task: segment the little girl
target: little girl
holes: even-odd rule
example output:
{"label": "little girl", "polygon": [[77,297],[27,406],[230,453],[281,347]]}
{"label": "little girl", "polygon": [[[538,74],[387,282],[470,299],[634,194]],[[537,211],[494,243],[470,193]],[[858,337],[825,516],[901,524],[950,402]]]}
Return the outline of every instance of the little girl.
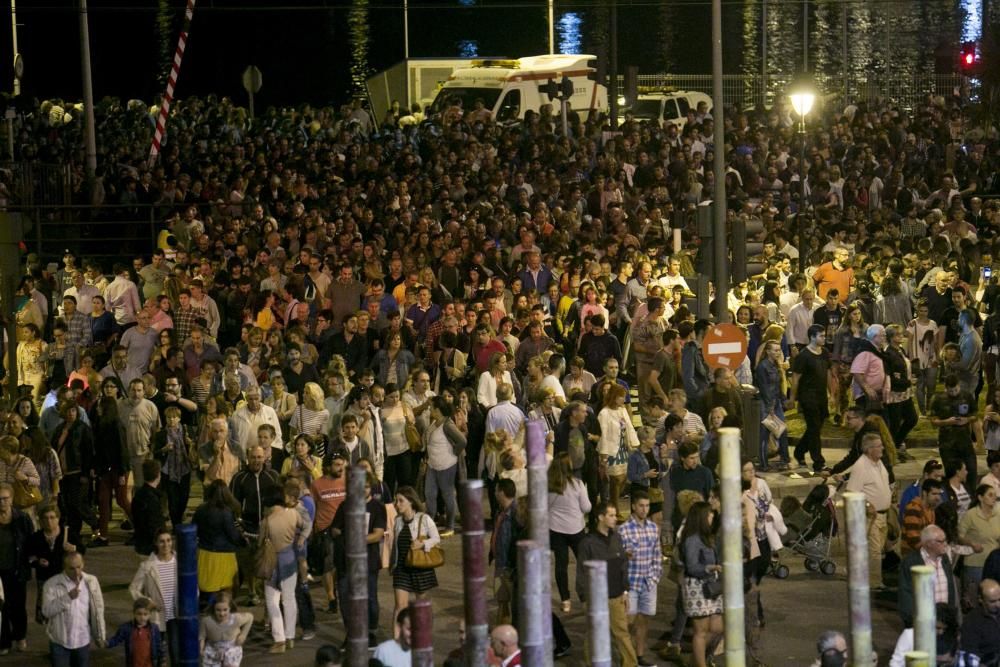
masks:
{"label": "little girl", "polygon": [[218,593],[210,615],[201,618],[199,632],[199,640],[202,657],[202,666],[207,667],[240,667],[243,655],[243,645],[250,631],[253,621],[253,615],[249,613],[238,613],[229,593]]}

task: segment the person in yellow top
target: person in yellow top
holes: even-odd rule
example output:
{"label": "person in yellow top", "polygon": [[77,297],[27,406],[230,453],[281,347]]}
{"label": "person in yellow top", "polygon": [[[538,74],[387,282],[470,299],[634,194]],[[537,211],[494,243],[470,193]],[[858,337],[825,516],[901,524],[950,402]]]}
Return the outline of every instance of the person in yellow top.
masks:
{"label": "person in yellow top", "polygon": [[280,472],[282,477],[286,477],[295,470],[304,471],[309,477],[307,484],[311,483],[322,476],[322,458],[312,455],[312,445],[307,435],[299,434],[293,444],[294,456],[285,459]]}
{"label": "person in yellow top", "polygon": [[276,300],[276,293],[271,291],[261,293],[258,299],[255,321],[255,326],[266,332],[274,328],[280,329],[283,326],[276,319],[272,308]]}

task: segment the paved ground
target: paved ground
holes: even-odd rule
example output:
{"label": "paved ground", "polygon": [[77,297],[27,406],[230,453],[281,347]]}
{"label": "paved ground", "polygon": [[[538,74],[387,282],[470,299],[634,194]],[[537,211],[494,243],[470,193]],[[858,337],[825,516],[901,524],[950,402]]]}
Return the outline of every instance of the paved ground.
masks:
{"label": "paved ground", "polygon": [[[786,580],[766,579],[762,591],[766,617],[762,638],[762,658],[767,665],[808,665],[815,656],[814,639],[825,629],[848,630],[846,567],[843,537],[834,540],[832,557],[838,569],[832,577],[806,571],[801,556],[785,555],[792,574]],[[125,545],[89,551],[86,569],[98,576],[106,594],[108,628],[128,619],[131,604],[126,588],[141,558]],[[440,663],[449,650],[457,644],[457,621],[462,615],[461,538],[457,536],[445,541],[447,564],[439,572],[440,588],[435,591],[435,642]],[[277,658],[265,654],[271,638],[263,629],[263,607],[251,609],[258,620],[248,643],[244,665],[308,665],[315,648],[326,642],[340,643],[345,636],[341,617],[319,611],[319,636],[310,642],[298,642],[294,650]],[[879,654],[887,661],[900,628],[895,609],[895,595],[875,600],[873,606],[874,640]],[[583,665],[582,644],[586,629],[586,619],[581,605],[574,600],[573,610],[562,619],[575,644],[572,655],[559,661],[562,665]],[[43,628],[30,621],[28,654],[7,658],[12,664],[46,665],[46,643]],[[791,493],[802,499],[816,480],[771,473],[765,476],[777,497]],[[674,585],[664,579],[660,592],[660,614],[652,623],[650,637],[657,638],[668,628],[673,615]],[[936,455],[935,449],[915,449],[916,461],[898,466],[898,474],[903,482],[916,478],[924,461]],[[390,579],[383,573],[379,590],[382,609],[380,639],[384,638],[392,606]],[[95,651],[94,665],[121,665],[124,655],[118,651]],[[312,589],[317,609],[326,608],[322,589],[318,585]],[[843,450],[831,449],[823,452],[829,461],[836,462],[844,454]],[[112,532],[113,544],[121,545],[124,535]],[[34,608],[33,584],[29,592],[29,610]]]}

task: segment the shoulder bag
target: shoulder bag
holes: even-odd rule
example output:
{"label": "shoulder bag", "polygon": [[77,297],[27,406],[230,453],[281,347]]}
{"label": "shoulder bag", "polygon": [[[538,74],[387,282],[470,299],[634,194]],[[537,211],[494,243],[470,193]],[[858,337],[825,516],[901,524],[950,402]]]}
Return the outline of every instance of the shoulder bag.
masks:
{"label": "shoulder bag", "polygon": [[254,556],[253,573],[255,577],[264,580],[269,580],[277,567],[277,552],[270,538],[266,518],[260,526],[261,533],[263,540],[256,552]]}
{"label": "shoulder bag", "polygon": [[[13,484],[13,501],[14,507],[21,509],[34,506],[40,503],[43,499],[42,494],[39,487],[32,485],[26,480],[18,480],[14,479]],[[22,457],[18,468],[23,467],[26,457]]]}
{"label": "shoulder bag", "polygon": [[421,435],[416,425],[412,420],[405,419],[404,432],[410,453],[416,453],[420,452],[424,449]]}
{"label": "shoulder bag", "polygon": [[[442,566],[445,560],[443,549],[439,543],[427,551],[412,544],[406,559],[406,566],[416,569],[434,569]],[[426,514],[420,514],[418,518],[418,540],[423,541],[429,537],[421,531]]]}

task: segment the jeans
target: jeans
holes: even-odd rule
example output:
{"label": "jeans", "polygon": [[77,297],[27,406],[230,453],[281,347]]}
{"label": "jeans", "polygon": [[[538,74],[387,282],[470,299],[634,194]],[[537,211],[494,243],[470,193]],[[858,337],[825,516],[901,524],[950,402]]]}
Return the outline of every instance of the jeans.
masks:
{"label": "jeans", "polygon": [[276,644],[282,643],[288,639],[294,639],[297,613],[296,594],[297,574],[293,574],[280,582],[280,590],[267,583],[264,587],[264,593],[267,612],[271,625],[272,639]]}
{"label": "jeans", "polygon": [[680,644],[682,640],[684,631],[688,618],[684,608],[683,597],[683,583],[677,589],[675,604],[675,616],[671,631],[670,642],[674,644]]}
{"label": "jeans", "polygon": [[886,404],[886,412],[888,419],[888,425],[894,442],[897,448],[904,444],[909,433],[918,424],[918,416],[912,399],[909,398],[904,401]]}
{"label": "jeans", "polygon": [[76,649],[68,649],[60,645],[50,641],[51,663],[52,667],[88,667],[90,663],[89,660],[90,649],[89,645]]}
{"label": "jeans", "polygon": [[[378,627],[380,610],[378,600],[378,572],[368,572],[367,582],[368,596],[367,604],[368,608],[368,619],[369,633],[375,633]],[[345,572],[342,577],[338,569],[337,592],[342,618],[347,619],[350,615],[349,579]],[[391,622],[395,624],[395,618]]]}
{"label": "jeans", "polygon": [[[759,462],[762,469],[768,468],[768,444],[770,439],[771,433],[762,423],[760,426],[760,441]],[[782,463],[789,463],[788,433],[786,429],[778,439],[779,457]],[[779,399],[774,406],[774,414],[780,420],[785,421],[785,415],[783,403]]]}
{"label": "jeans", "polygon": [[298,610],[298,621],[302,628],[304,633],[315,631],[316,627],[316,622],[315,611],[309,591],[309,586],[307,582],[302,582],[296,586],[295,597]]}
{"label": "jeans", "polygon": [[568,534],[550,531],[550,545],[554,553],[555,565],[555,578],[561,601],[570,601],[570,592],[568,580],[568,558],[570,549],[576,558],[578,546],[586,534],[582,531],[576,534]]}
{"label": "jeans", "polygon": [[436,516],[437,506],[437,497],[439,489],[444,499],[446,515],[446,529],[454,530],[457,507],[456,490],[455,483],[458,463],[443,470],[436,470],[428,466],[426,475],[425,488],[425,497],[427,508],[427,513],[432,519]]}
{"label": "jeans", "polygon": [[172,619],[166,622],[166,630],[165,637],[167,645],[167,652],[169,663],[172,667],[179,664],[181,651],[181,632],[178,619]]}
{"label": "jeans", "polygon": [[795,447],[794,456],[800,462],[804,463],[806,452],[811,455],[814,470],[819,471],[826,465],[821,449],[821,437],[823,422],[828,414],[824,405],[800,404],[800,410],[806,423],[806,430]]}
{"label": "jeans", "polygon": [[166,494],[168,510],[172,525],[175,527],[181,525],[184,519],[184,514],[189,500],[191,485],[191,473],[182,476],[179,481],[164,479],[164,489]]}
{"label": "jeans", "polygon": [[936,366],[921,368],[916,374],[916,397],[917,403],[922,414],[927,414],[935,391],[938,369]]}

